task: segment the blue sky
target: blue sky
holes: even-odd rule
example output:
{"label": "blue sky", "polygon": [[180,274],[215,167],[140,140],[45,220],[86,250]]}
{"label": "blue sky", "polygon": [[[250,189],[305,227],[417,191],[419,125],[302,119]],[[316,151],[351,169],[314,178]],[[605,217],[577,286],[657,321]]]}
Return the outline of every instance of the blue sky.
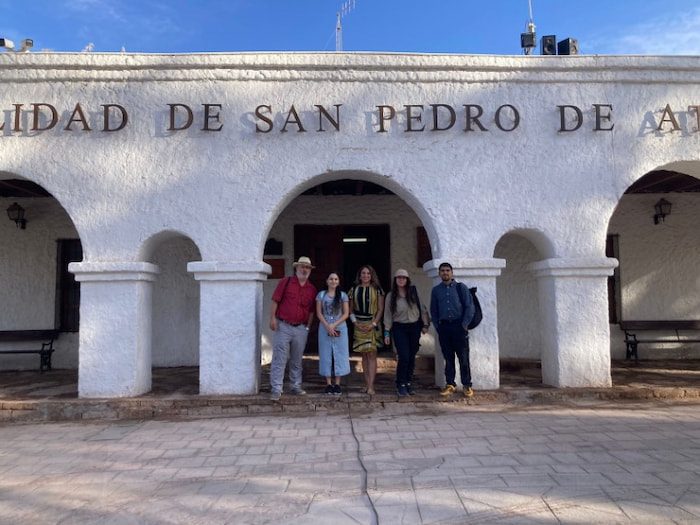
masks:
{"label": "blue sky", "polygon": [[[334,51],[335,14],[342,2],[338,0],[171,0],[0,0],[0,36],[19,42],[22,38],[34,38],[35,51],[46,50],[76,52],[93,43],[95,52],[118,52],[124,47],[127,52],[168,53],[262,51]],[[356,0],[354,9],[345,17],[343,45],[346,51],[372,51],[483,54],[521,54],[519,36],[528,21],[528,0]],[[578,39],[583,54],[621,54],[700,55],[700,0],[532,0],[538,38],[547,34]]]}

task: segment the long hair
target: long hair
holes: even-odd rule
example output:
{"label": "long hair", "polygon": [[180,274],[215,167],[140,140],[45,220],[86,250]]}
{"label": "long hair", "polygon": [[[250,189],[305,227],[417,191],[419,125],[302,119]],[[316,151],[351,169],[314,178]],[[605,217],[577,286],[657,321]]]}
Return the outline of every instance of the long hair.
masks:
{"label": "long hair", "polygon": [[[414,297],[415,294],[417,296],[413,287],[412,289],[410,277],[406,277],[406,300],[409,306],[412,306],[417,303],[417,297]],[[394,277],[392,282],[390,308],[392,315],[396,313],[396,305],[397,299],[399,295],[398,290],[399,288],[396,281],[396,277]]]}
{"label": "long hair", "polygon": [[381,290],[381,287],[378,276],[374,268],[370,265],[362,265],[358,270],[354,284],[355,287],[361,283],[360,275],[363,269],[368,269],[370,273],[371,277],[370,282],[370,286],[374,287],[379,290]]}
{"label": "long hair", "polygon": [[[338,272],[330,272],[328,276],[334,275],[338,276],[339,283],[336,288],[335,295],[332,302],[331,307],[332,310],[336,315],[342,312],[342,292],[340,286],[340,278]],[[328,286],[326,286],[326,292],[328,292]]]}

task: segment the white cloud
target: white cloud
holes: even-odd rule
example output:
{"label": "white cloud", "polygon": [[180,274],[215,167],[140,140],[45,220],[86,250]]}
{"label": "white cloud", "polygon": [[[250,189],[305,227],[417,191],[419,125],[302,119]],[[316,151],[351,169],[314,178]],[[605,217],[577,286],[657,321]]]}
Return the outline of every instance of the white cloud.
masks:
{"label": "white cloud", "polygon": [[87,14],[99,18],[105,17],[110,19],[124,22],[125,18],[117,2],[113,0],[67,0],[63,3],[66,8],[77,12]]}
{"label": "white cloud", "polygon": [[626,29],[623,33],[615,37],[595,38],[589,42],[587,48],[581,51],[587,54],[624,54],[647,55],[700,55],[700,8],[696,8],[685,14],[674,13],[661,17],[654,22],[636,25]]}
{"label": "white cloud", "polygon": [[[129,51],[138,51],[143,47],[158,41],[165,35],[173,35],[182,34],[182,30],[170,15],[172,7],[165,2],[155,1],[129,4],[119,0],[63,0],[64,7],[76,15],[76,22],[80,24],[76,32],[86,41],[92,41],[99,49],[98,40],[103,45],[106,40],[115,41],[120,48],[123,44]],[[99,48],[103,51],[108,49]]]}

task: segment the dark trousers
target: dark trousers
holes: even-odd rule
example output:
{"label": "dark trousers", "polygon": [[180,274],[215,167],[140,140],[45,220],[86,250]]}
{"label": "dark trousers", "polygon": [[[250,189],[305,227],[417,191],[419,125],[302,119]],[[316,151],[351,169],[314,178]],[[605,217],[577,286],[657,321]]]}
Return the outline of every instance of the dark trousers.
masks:
{"label": "dark trousers", "polygon": [[445,371],[446,383],[455,386],[455,357],[457,357],[460,367],[460,376],[463,387],[472,387],[469,359],[469,346],[468,333],[465,331],[460,322],[452,323],[438,323],[437,328],[442,353],[445,360]]}
{"label": "dark trousers", "polygon": [[411,383],[414,372],[415,364],[415,357],[419,349],[419,342],[422,324],[420,321],[415,323],[393,323],[391,331],[397,354],[398,361],[396,371],[396,383],[397,387]]}

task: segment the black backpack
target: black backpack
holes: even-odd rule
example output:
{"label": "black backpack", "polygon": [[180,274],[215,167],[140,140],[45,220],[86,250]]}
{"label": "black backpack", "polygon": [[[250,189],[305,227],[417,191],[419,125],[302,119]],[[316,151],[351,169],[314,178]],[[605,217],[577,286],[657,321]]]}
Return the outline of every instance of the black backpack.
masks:
{"label": "black backpack", "polygon": [[[468,326],[469,330],[476,328],[481,322],[483,318],[483,314],[481,306],[477,296],[477,287],[473,287],[469,289],[475,308],[474,315]],[[464,297],[464,289],[467,287],[461,283],[457,283],[458,294],[462,303],[462,307],[466,309],[466,297]]]}

